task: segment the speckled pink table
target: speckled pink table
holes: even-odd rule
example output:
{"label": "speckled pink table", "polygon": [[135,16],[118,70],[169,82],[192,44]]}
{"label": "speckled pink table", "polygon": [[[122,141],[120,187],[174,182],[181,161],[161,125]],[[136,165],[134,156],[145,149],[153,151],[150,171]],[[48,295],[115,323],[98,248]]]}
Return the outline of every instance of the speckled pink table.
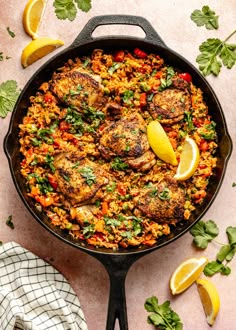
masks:
{"label": "speckled pink table", "polygon": [[[39,36],[48,36],[65,40],[65,47],[69,46],[88,20],[93,16],[105,14],[127,14],[143,16],[149,21],[170,48],[175,50],[196,65],[195,59],[198,53],[198,47],[205,39],[217,37],[224,40],[236,27],[236,0],[215,1],[177,0],[162,1],[158,0],[92,0],[93,9],[87,13],[80,12],[75,21],[59,21],[54,14],[53,1],[49,0],[47,5],[39,32]],[[98,261],[84,253],[64,243],[44,230],[32,217],[25,208],[16,191],[10,175],[7,161],[3,149],[3,140],[8,128],[10,116],[0,121],[1,162],[0,171],[0,240],[4,242],[15,241],[43,258],[64,274],[78,295],[87,320],[89,330],[105,330],[109,288],[109,280],[106,271]],[[145,299],[152,295],[156,295],[161,303],[170,299],[172,308],[180,315],[186,330],[197,330],[210,329],[206,322],[202,306],[195,285],[179,296],[172,297],[169,290],[169,279],[172,272],[183,259],[193,256],[205,255],[210,259],[214,258],[218,250],[218,246],[211,244],[205,252],[197,251],[192,245],[192,236],[187,233],[175,242],[142,258],[131,267],[126,280],[126,289],[129,329],[134,330],[146,330],[154,328],[146,322],[147,314],[144,308]],[[52,54],[34,64],[26,69],[22,69],[20,62],[21,51],[31,39],[24,33],[21,21],[23,9],[27,1],[0,0],[0,51],[12,58],[0,62],[0,83],[9,79],[15,79],[21,89],[31,76]],[[225,228],[230,225],[236,226],[236,188],[232,188],[232,183],[236,181],[236,151],[234,150],[230,159],[222,187],[217,197],[204,218],[214,220],[220,228],[219,240],[226,242]],[[217,274],[212,278],[218,289],[221,300],[221,308],[213,329],[222,330],[234,330],[236,326],[236,315],[235,311],[236,301],[236,257],[231,263],[232,273],[228,278]],[[207,77],[217,96],[223,108],[232,140],[236,142],[236,112],[235,108],[236,100],[236,68],[229,70],[222,68],[221,74],[217,77]],[[220,15],[220,27],[216,32],[197,27],[190,19],[190,15],[194,9],[200,9],[207,4]],[[128,34],[142,36],[143,32],[139,28],[133,27],[128,29],[120,26],[105,26],[97,29],[93,35],[120,34]],[[11,230],[5,223],[9,215],[12,215],[15,229]],[[7,26],[16,33],[15,38],[11,38],[6,31]],[[236,43],[236,36],[230,41]]]}

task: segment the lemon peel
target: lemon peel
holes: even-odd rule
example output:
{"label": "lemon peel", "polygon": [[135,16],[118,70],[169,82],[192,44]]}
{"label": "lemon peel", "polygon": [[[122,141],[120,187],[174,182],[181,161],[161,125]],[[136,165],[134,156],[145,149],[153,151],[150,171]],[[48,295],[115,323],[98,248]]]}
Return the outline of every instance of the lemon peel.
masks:
{"label": "lemon peel", "polygon": [[151,147],[154,152],[159,158],[165,162],[175,166],[178,165],[178,164],[175,153],[168,137],[166,133],[161,124],[157,121],[153,121],[148,124],[147,129],[147,135],[149,143]]}
{"label": "lemon peel", "polygon": [[176,269],[172,275],[170,281],[170,288],[173,295],[179,294],[180,293],[184,291],[192,285],[198,278],[202,272],[205,266],[208,262],[207,258],[203,256],[204,257],[197,258],[193,257],[186,260],[181,263]]}
{"label": "lemon peel", "polygon": [[213,325],[218,314],[220,307],[220,299],[217,288],[215,287],[214,283],[207,279],[201,278],[196,281],[196,282],[201,301],[203,306],[207,321],[209,325]]}
{"label": "lemon peel", "polygon": [[46,37],[42,37],[44,38],[40,38],[33,40],[23,49],[21,57],[21,62],[23,67],[25,68],[41,58],[45,56],[59,47],[60,47],[65,44],[64,43],[63,41]]}
{"label": "lemon peel", "polygon": [[187,136],[183,145],[183,147],[182,152],[180,156],[180,160],[176,173],[174,177],[177,180],[181,181],[189,179],[194,173],[195,172],[197,168],[199,163],[200,157],[199,149],[195,141],[191,138]]}
{"label": "lemon peel", "polygon": [[38,30],[40,25],[43,13],[46,5],[46,1],[44,0],[29,0],[26,5],[23,12],[22,21],[24,29],[27,34],[34,39],[38,38],[37,37]]}

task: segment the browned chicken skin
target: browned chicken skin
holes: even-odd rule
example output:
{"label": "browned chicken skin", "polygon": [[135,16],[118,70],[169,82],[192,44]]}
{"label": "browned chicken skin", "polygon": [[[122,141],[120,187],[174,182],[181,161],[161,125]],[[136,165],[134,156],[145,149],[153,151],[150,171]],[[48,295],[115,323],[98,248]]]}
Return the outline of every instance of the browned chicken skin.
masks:
{"label": "browned chicken skin", "polygon": [[69,105],[76,107],[78,111],[83,111],[84,107],[88,106],[93,107],[97,109],[102,107],[104,101],[103,94],[103,89],[100,83],[91,75],[82,71],[76,70],[72,70],[67,72],[54,74],[52,80],[50,87],[51,91],[63,102]]}
{"label": "browned chicken skin", "polygon": [[134,159],[132,159],[126,160],[126,164],[127,162],[131,168],[139,170],[144,171],[150,170],[156,163],[155,155],[151,150],[148,150],[142,155],[141,156]]}
{"label": "browned chicken skin", "polygon": [[105,159],[109,159],[112,157],[116,156],[128,158],[133,158],[140,157],[144,153],[150,148],[147,138],[144,119],[138,114],[134,114],[129,117],[123,118],[117,121],[113,121],[102,131],[102,135],[100,141],[99,149],[102,155]]}
{"label": "browned chicken skin", "polygon": [[185,198],[183,189],[179,187],[177,181],[171,177],[165,176],[162,181],[156,184],[152,184],[146,188],[141,189],[140,195],[136,197],[135,202],[137,207],[143,214],[157,222],[173,223],[182,220],[184,215],[184,208]]}
{"label": "browned chicken skin", "polygon": [[150,104],[149,111],[154,119],[158,118],[159,121],[164,124],[172,124],[181,120],[184,118],[184,113],[189,111],[191,106],[191,100],[189,90],[189,86],[187,82],[180,78],[174,78],[171,87],[162,91],[158,91],[153,98],[153,102]]}
{"label": "browned chicken skin", "polygon": [[98,195],[100,188],[104,185],[108,183],[108,179],[106,173],[100,166],[93,162],[76,152],[69,152],[67,153],[61,153],[56,156],[54,160],[55,174],[58,183],[58,187],[63,196],[64,204],[67,206],[77,206],[90,203]]}

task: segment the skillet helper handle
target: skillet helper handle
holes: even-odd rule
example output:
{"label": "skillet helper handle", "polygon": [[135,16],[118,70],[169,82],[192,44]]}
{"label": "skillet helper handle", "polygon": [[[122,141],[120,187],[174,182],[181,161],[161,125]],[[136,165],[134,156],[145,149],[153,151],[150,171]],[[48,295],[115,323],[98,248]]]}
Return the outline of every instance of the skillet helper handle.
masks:
{"label": "skillet helper handle", "polygon": [[96,28],[102,25],[129,25],[138,26],[144,31],[146,35],[144,39],[142,38],[138,38],[162,46],[166,48],[167,47],[164,42],[149,22],[144,18],[140,16],[126,15],[102,15],[100,16],[96,16],[89,20],[88,22],[74,41],[71,46],[73,47],[78,46],[83,43],[96,39],[92,37],[92,34]]}

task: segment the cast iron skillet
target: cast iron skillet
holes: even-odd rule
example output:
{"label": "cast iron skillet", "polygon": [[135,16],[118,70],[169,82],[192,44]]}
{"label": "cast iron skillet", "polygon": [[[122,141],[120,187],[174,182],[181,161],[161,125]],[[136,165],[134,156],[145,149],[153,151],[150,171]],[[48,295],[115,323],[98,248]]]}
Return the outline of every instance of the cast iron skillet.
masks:
{"label": "cast iron skillet", "polygon": [[[125,330],[128,328],[125,293],[125,281],[126,275],[131,265],[138,259],[144,255],[174,241],[185,233],[203,216],[210,206],[215,198],[222,183],[226,168],[232,149],[232,143],[227,128],[223,112],[218,100],[212,89],[208,83],[191,63],[175,52],[168,48],[147,20],[141,17],[117,15],[109,15],[95,17],[90,20],[72,44],[65,50],[53,57],[40,68],[32,77],[26,85],[21,94],[14,108],[10,123],[9,129],[4,141],[4,149],[9,162],[11,174],[16,188],[23,202],[34,218],[47,230],[65,242],[91,255],[99,260],[105,267],[109,275],[110,281],[110,294],[106,329],[110,330],[114,329],[116,319],[119,319],[120,329]],[[219,139],[219,147],[217,153],[218,161],[214,174],[211,178],[207,191],[207,195],[202,206],[201,204],[188,222],[184,221],[178,224],[172,231],[171,235],[160,238],[157,244],[152,247],[147,247],[127,249],[116,251],[103,248],[95,248],[74,240],[68,235],[61,230],[51,225],[48,219],[35,208],[34,203],[27,195],[27,189],[20,173],[20,165],[21,159],[19,150],[20,146],[18,141],[19,125],[22,121],[23,116],[25,115],[29,104],[29,97],[35,94],[42,82],[49,80],[53,72],[64,64],[69,59],[73,59],[78,56],[84,55],[89,53],[94,49],[98,48],[108,50],[129,49],[133,49],[139,47],[145,51],[159,54],[165,60],[167,64],[179,69],[183,72],[189,72],[193,79],[193,83],[203,90],[205,99],[209,108],[209,112],[212,116],[217,125],[217,132]],[[145,37],[141,38],[126,36],[109,36],[93,38],[92,33],[99,25],[109,25],[111,24],[120,24],[138,26],[145,32]]]}

